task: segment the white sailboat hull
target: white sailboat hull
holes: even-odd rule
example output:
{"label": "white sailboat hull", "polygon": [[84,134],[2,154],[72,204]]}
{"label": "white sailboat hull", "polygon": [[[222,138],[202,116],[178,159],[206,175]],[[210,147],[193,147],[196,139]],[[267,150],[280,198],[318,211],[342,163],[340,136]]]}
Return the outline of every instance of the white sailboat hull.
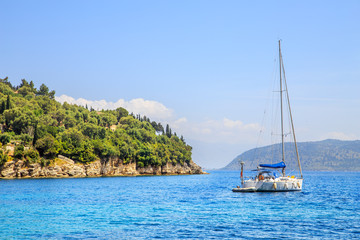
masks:
{"label": "white sailboat hull", "polygon": [[274,179],[256,180],[250,179],[244,182],[244,184],[242,188],[238,187],[233,189],[233,192],[282,192],[297,191],[301,191],[302,187],[303,179],[292,178],[288,177],[281,177],[279,178]]}

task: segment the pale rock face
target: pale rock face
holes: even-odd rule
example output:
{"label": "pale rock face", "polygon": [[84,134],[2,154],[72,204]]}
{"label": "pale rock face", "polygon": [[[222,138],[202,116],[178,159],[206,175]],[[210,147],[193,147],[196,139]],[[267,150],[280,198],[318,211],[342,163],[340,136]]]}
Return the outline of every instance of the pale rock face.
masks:
{"label": "pale rock face", "polygon": [[75,165],[73,168],[67,171],[68,176],[73,177],[86,177],[85,167],[83,166],[79,166]]}
{"label": "pale rock face", "polygon": [[17,177],[29,177],[30,176],[29,171],[29,169],[27,168],[23,168],[19,170],[17,175],[19,176]]}
{"label": "pale rock face", "polygon": [[136,163],[131,163],[129,164],[123,165],[124,167],[123,171],[124,175],[136,175],[137,173],[136,167]]}
{"label": "pale rock face", "polygon": [[121,160],[117,158],[113,158],[95,161],[87,164],[78,163],[66,157],[59,155],[59,158],[54,160],[54,162],[49,166],[42,167],[39,163],[35,163],[27,165],[22,161],[13,161],[5,163],[0,169],[0,178],[32,178],[47,177],[52,178],[75,177],[87,177],[110,176],[126,176],[149,175],[167,175],[190,174],[200,174],[204,173],[199,166],[192,162],[189,164],[185,163],[182,167],[180,164],[173,165],[171,162],[163,166],[147,166],[143,168],[138,168],[136,163],[123,164]]}
{"label": "pale rock face", "polygon": [[161,175],[161,166],[146,166],[148,167],[140,168],[137,169],[138,173],[146,175]]}
{"label": "pale rock face", "polygon": [[41,168],[40,164],[36,163],[32,164],[31,163],[28,169],[30,177],[39,177],[41,172]]}
{"label": "pale rock face", "polygon": [[86,176],[101,176],[101,164],[100,160],[97,160],[93,162],[88,164],[84,165],[85,169],[85,172]]}
{"label": "pale rock face", "polygon": [[1,176],[2,176],[6,178],[11,178],[16,177],[17,173],[15,169],[15,162],[13,161],[9,162],[6,162],[1,170]]}

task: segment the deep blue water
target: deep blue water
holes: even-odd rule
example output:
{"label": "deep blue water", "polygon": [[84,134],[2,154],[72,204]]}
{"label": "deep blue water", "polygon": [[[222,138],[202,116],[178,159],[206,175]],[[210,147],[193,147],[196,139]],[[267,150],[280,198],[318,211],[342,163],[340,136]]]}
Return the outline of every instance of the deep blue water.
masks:
{"label": "deep blue water", "polygon": [[230,190],[240,183],[239,172],[212,172],[208,175],[137,177],[118,177],[100,178],[0,180],[0,239],[145,239],[152,238],[175,239],[290,239],[360,239],[360,173],[308,172],[304,174],[304,186],[302,192],[277,193],[234,193]]}

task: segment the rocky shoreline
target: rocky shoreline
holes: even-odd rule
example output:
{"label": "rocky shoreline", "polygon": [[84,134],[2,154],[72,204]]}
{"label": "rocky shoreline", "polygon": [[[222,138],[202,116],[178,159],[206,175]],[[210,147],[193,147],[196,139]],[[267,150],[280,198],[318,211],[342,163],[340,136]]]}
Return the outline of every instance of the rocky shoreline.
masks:
{"label": "rocky shoreline", "polygon": [[170,162],[163,166],[149,166],[142,168],[137,167],[135,163],[124,164],[119,158],[112,158],[104,160],[99,160],[86,164],[80,163],[60,155],[55,159],[47,166],[43,166],[39,163],[28,164],[21,160],[6,162],[0,169],[0,178],[8,179],[19,178],[70,178],[91,177],[114,176],[130,176],[153,175],[177,175],[200,174],[204,174],[200,166],[192,162],[190,164],[184,163],[183,167],[179,164],[174,165]]}

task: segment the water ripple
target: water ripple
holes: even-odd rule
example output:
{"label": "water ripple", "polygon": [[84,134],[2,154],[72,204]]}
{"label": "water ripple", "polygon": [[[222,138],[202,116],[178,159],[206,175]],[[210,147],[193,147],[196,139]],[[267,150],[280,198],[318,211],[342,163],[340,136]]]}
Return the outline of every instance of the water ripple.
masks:
{"label": "water ripple", "polygon": [[360,173],[330,173],[306,172],[303,192],[283,193],[232,193],[231,188],[239,184],[239,174],[235,172],[213,172],[209,175],[105,178],[0,180],[0,239],[153,239],[310,239],[360,239],[360,195],[358,188],[360,181]]}

